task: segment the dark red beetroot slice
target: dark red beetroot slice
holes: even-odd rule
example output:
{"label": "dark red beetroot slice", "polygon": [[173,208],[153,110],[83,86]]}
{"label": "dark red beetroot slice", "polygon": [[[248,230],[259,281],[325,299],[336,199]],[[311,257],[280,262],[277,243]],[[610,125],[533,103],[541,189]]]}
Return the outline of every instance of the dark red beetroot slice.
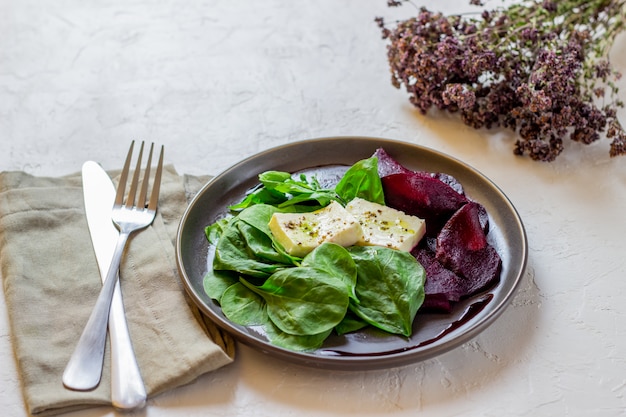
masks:
{"label": "dark red beetroot slice", "polygon": [[426,279],[424,287],[425,297],[421,310],[426,311],[448,313],[451,311],[452,303],[457,301],[466,294],[466,290],[467,284],[466,280],[460,277],[444,267],[435,259],[435,254],[428,248],[421,245],[412,252],[420,264],[424,267],[426,274]]}
{"label": "dark red beetroot slice", "polygon": [[432,176],[437,179],[448,185],[458,193],[462,195],[466,195],[463,188],[460,182],[454,177],[448,174],[442,173],[433,173]]}
{"label": "dark red beetroot slice", "polygon": [[387,175],[381,179],[385,195],[386,204],[408,214],[418,216],[426,221],[426,235],[435,236],[448,219],[464,204],[468,201],[466,197],[462,196],[448,185],[435,178],[411,172]]}
{"label": "dark red beetroot slice", "polygon": [[474,203],[478,205],[478,214],[480,222],[482,228],[484,233],[487,234],[489,231],[489,219],[488,214],[484,206],[478,203]]}
{"label": "dark red beetroot slice", "polygon": [[473,202],[468,202],[452,216],[442,229],[437,238],[436,259],[445,267],[468,281],[467,295],[473,294],[492,285],[498,279],[501,267],[501,260],[495,249],[487,242],[479,216],[480,210],[480,205]]}
{"label": "dark red beetroot slice", "polygon": [[446,314],[452,312],[452,303],[448,300],[446,295],[442,293],[436,293],[434,294],[426,294],[423,302],[419,309],[420,312],[427,313],[437,313]]}
{"label": "dark red beetroot slice", "polygon": [[400,173],[407,173],[411,171],[399,163],[393,158],[382,148],[378,148],[372,156],[378,157],[378,172],[380,177],[382,178],[388,175]]}
{"label": "dark red beetroot slice", "polygon": [[378,158],[378,171],[381,178],[392,174],[413,172],[416,174],[434,178],[439,180],[448,185],[460,194],[464,195],[464,191],[462,185],[451,175],[443,173],[431,173],[424,171],[412,171],[405,167],[392,157],[382,148],[378,148],[373,155]]}

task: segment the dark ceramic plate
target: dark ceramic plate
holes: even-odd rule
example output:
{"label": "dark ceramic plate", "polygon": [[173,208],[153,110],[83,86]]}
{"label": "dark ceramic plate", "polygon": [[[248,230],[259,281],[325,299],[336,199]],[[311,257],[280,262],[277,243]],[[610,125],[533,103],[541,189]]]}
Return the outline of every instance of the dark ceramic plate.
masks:
{"label": "dark ceramic plate", "polygon": [[[239,341],[268,354],[304,365],[333,369],[358,370],[395,367],[423,360],[448,351],[475,337],[498,317],[510,301],[523,274],[527,258],[527,240],[523,225],[514,207],[502,191],[487,178],[464,163],[436,151],[400,141],[362,137],[338,137],[301,141],[267,150],[242,161],[217,176],[203,187],[190,204],[181,221],[176,242],[177,260],[182,282],[194,302],[212,321]],[[502,257],[502,271],[499,283],[491,289],[458,303],[450,314],[432,314],[418,313],[413,325],[413,335],[408,339],[369,329],[342,336],[331,335],[319,350],[307,353],[294,352],[269,344],[261,329],[236,325],[224,316],[219,305],[207,296],[203,289],[203,278],[211,263],[204,227],[227,213],[227,206],[240,201],[247,191],[258,183],[258,174],[268,170],[295,172],[314,168],[350,165],[373,154],[380,146],[401,163],[410,169],[447,173],[457,178],[470,198],[484,205],[489,214],[491,226],[488,239]]]}

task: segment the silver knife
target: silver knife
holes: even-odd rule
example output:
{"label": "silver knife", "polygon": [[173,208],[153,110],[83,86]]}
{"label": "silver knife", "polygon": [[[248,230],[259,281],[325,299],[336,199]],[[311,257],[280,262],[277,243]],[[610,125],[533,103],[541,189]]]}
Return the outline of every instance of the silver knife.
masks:
{"label": "silver knife", "polygon": [[[118,282],[113,296],[108,323],[111,352],[111,397],[113,406],[119,409],[132,409],[144,407],[146,400],[146,391],[134,353],[126,321],[120,287]],[[108,175],[97,162],[89,161],[83,164],[82,170],[83,192],[86,215],[93,246],[102,279],[106,278],[118,237],[119,232],[111,220],[111,212],[116,193],[114,185]]]}

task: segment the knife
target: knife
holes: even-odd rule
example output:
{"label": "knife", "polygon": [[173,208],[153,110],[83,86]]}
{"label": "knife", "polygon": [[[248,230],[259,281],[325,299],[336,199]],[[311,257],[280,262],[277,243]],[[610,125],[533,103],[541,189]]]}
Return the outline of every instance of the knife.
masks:
{"label": "knife", "polygon": [[[146,397],[146,391],[134,353],[126,321],[120,286],[118,281],[114,294],[109,315],[109,321],[108,325],[111,350],[111,398],[113,406],[119,409],[132,409],[145,407]],[[113,223],[111,217],[111,212],[115,198],[116,191],[111,179],[98,163],[92,161],[88,161],[83,164],[82,170],[83,192],[86,215],[92,242],[102,281],[106,278],[118,237],[119,232]]]}

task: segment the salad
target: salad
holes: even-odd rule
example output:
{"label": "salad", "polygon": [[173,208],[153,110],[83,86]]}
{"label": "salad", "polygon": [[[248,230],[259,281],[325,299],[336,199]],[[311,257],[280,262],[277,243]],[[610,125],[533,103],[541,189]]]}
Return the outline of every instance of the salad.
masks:
{"label": "salad", "polygon": [[501,262],[497,252],[487,243],[488,217],[481,205],[469,199],[458,182],[449,175],[407,170],[382,149],[378,149],[371,157],[357,162],[334,184],[321,184],[314,175],[268,171],[259,175],[260,184],[240,202],[230,207],[231,214],[205,228],[214,255],[212,267],[204,279],[204,289],[208,295],[219,303],[225,316],[233,322],[245,326],[259,326],[272,344],[296,351],[311,351],[319,348],[331,333],[344,334],[370,326],[405,337],[411,336],[414,321],[419,311],[449,312],[455,302],[493,285],[498,279]]}

